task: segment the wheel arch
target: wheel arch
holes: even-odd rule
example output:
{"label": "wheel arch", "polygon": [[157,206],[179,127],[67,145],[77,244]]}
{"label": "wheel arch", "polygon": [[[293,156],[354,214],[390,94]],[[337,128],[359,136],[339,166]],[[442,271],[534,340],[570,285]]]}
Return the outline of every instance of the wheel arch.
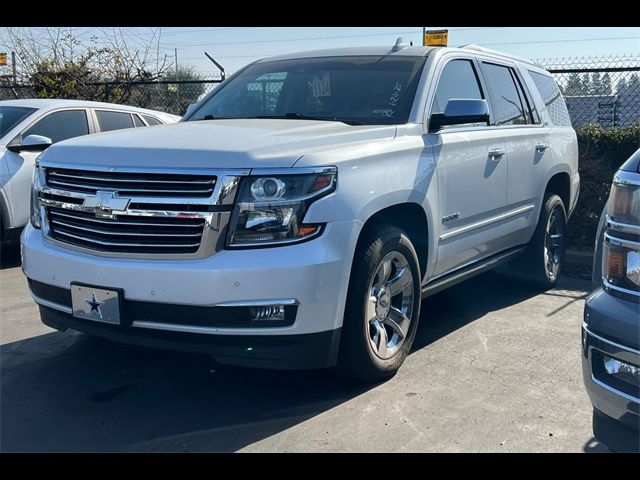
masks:
{"label": "wheel arch", "polygon": [[387,224],[396,226],[405,232],[413,244],[417,254],[421,277],[424,278],[429,262],[429,254],[432,250],[429,239],[429,220],[424,208],[420,204],[413,202],[404,202],[383,208],[373,213],[364,223],[359,236],[358,241],[362,238],[362,234],[372,225],[381,224]]}
{"label": "wheel arch", "polygon": [[571,206],[571,183],[570,174],[564,170],[559,170],[561,171],[552,172],[552,174],[546,183],[544,192],[542,192],[541,198],[544,198],[544,195],[548,193],[554,193],[559,195],[564,204],[565,210],[568,212]]}
{"label": "wheel arch", "polygon": [[11,220],[11,216],[8,208],[8,204],[6,200],[5,195],[2,189],[0,189],[0,228],[3,232],[11,228],[12,223]]}

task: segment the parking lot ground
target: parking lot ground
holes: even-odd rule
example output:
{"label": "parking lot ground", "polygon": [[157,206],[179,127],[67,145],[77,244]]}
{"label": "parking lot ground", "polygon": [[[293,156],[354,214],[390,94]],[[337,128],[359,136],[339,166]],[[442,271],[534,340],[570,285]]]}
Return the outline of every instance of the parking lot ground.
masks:
{"label": "parking lot ground", "polygon": [[484,274],[424,301],[414,350],[398,374],[386,383],[363,386],[339,379],[324,371],[302,372],[267,371],[220,366],[208,356],[144,349],[121,345],[75,333],[54,331],[40,324],[36,307],[28,294],[16,251],[5,256],[0,274],[0,451],[284,451],[369,452],[561,452],[606,451],[605,447],[593,439],[591,431],[591,405],[583,387],[580,364],[580,324],[589,281],[562,278],[557,289],[542,294],[529,290],[522,282],[493,273]]}

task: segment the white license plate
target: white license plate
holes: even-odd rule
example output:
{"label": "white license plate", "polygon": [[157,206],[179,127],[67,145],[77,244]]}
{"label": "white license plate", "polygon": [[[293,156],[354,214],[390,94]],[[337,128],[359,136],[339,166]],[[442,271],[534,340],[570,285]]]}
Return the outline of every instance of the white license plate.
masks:
{"label": "white license plate", "polygon": [[84,319],[113,324],[120,324],[120,300],[118,291],[76,284],[71,284],[71,293],[73,316]]}

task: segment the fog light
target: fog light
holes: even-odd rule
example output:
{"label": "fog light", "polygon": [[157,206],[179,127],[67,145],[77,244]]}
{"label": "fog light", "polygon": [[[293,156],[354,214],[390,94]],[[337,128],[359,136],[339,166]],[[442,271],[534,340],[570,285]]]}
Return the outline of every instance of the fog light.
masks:
{"label": "fog light", "polygon": [[603,356],[605,370],[609,374],[627,382],[633,384],[640,386],[640,367],[625,363],[611,357]]}
{"label": "fog light", "polygon": [[250,308],[250,313],[252,320],[259,320],[282,321],[285,319],[285,310],[283,305],[271,305],[269,306],[264,306],[254,307]]}

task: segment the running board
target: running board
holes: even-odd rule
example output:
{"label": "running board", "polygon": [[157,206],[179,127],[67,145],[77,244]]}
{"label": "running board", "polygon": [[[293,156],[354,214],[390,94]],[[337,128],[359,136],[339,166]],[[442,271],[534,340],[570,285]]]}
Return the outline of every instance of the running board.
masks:
{"label": "running board", "polygon": [[434,280],[422,287],[422,299],[435,294],[449,287],[492,269],[500,265],[508,262],[514,259],[518,256],[523,253],[526,247],[522,246],[511,249],[457,270],[444,276]]}

